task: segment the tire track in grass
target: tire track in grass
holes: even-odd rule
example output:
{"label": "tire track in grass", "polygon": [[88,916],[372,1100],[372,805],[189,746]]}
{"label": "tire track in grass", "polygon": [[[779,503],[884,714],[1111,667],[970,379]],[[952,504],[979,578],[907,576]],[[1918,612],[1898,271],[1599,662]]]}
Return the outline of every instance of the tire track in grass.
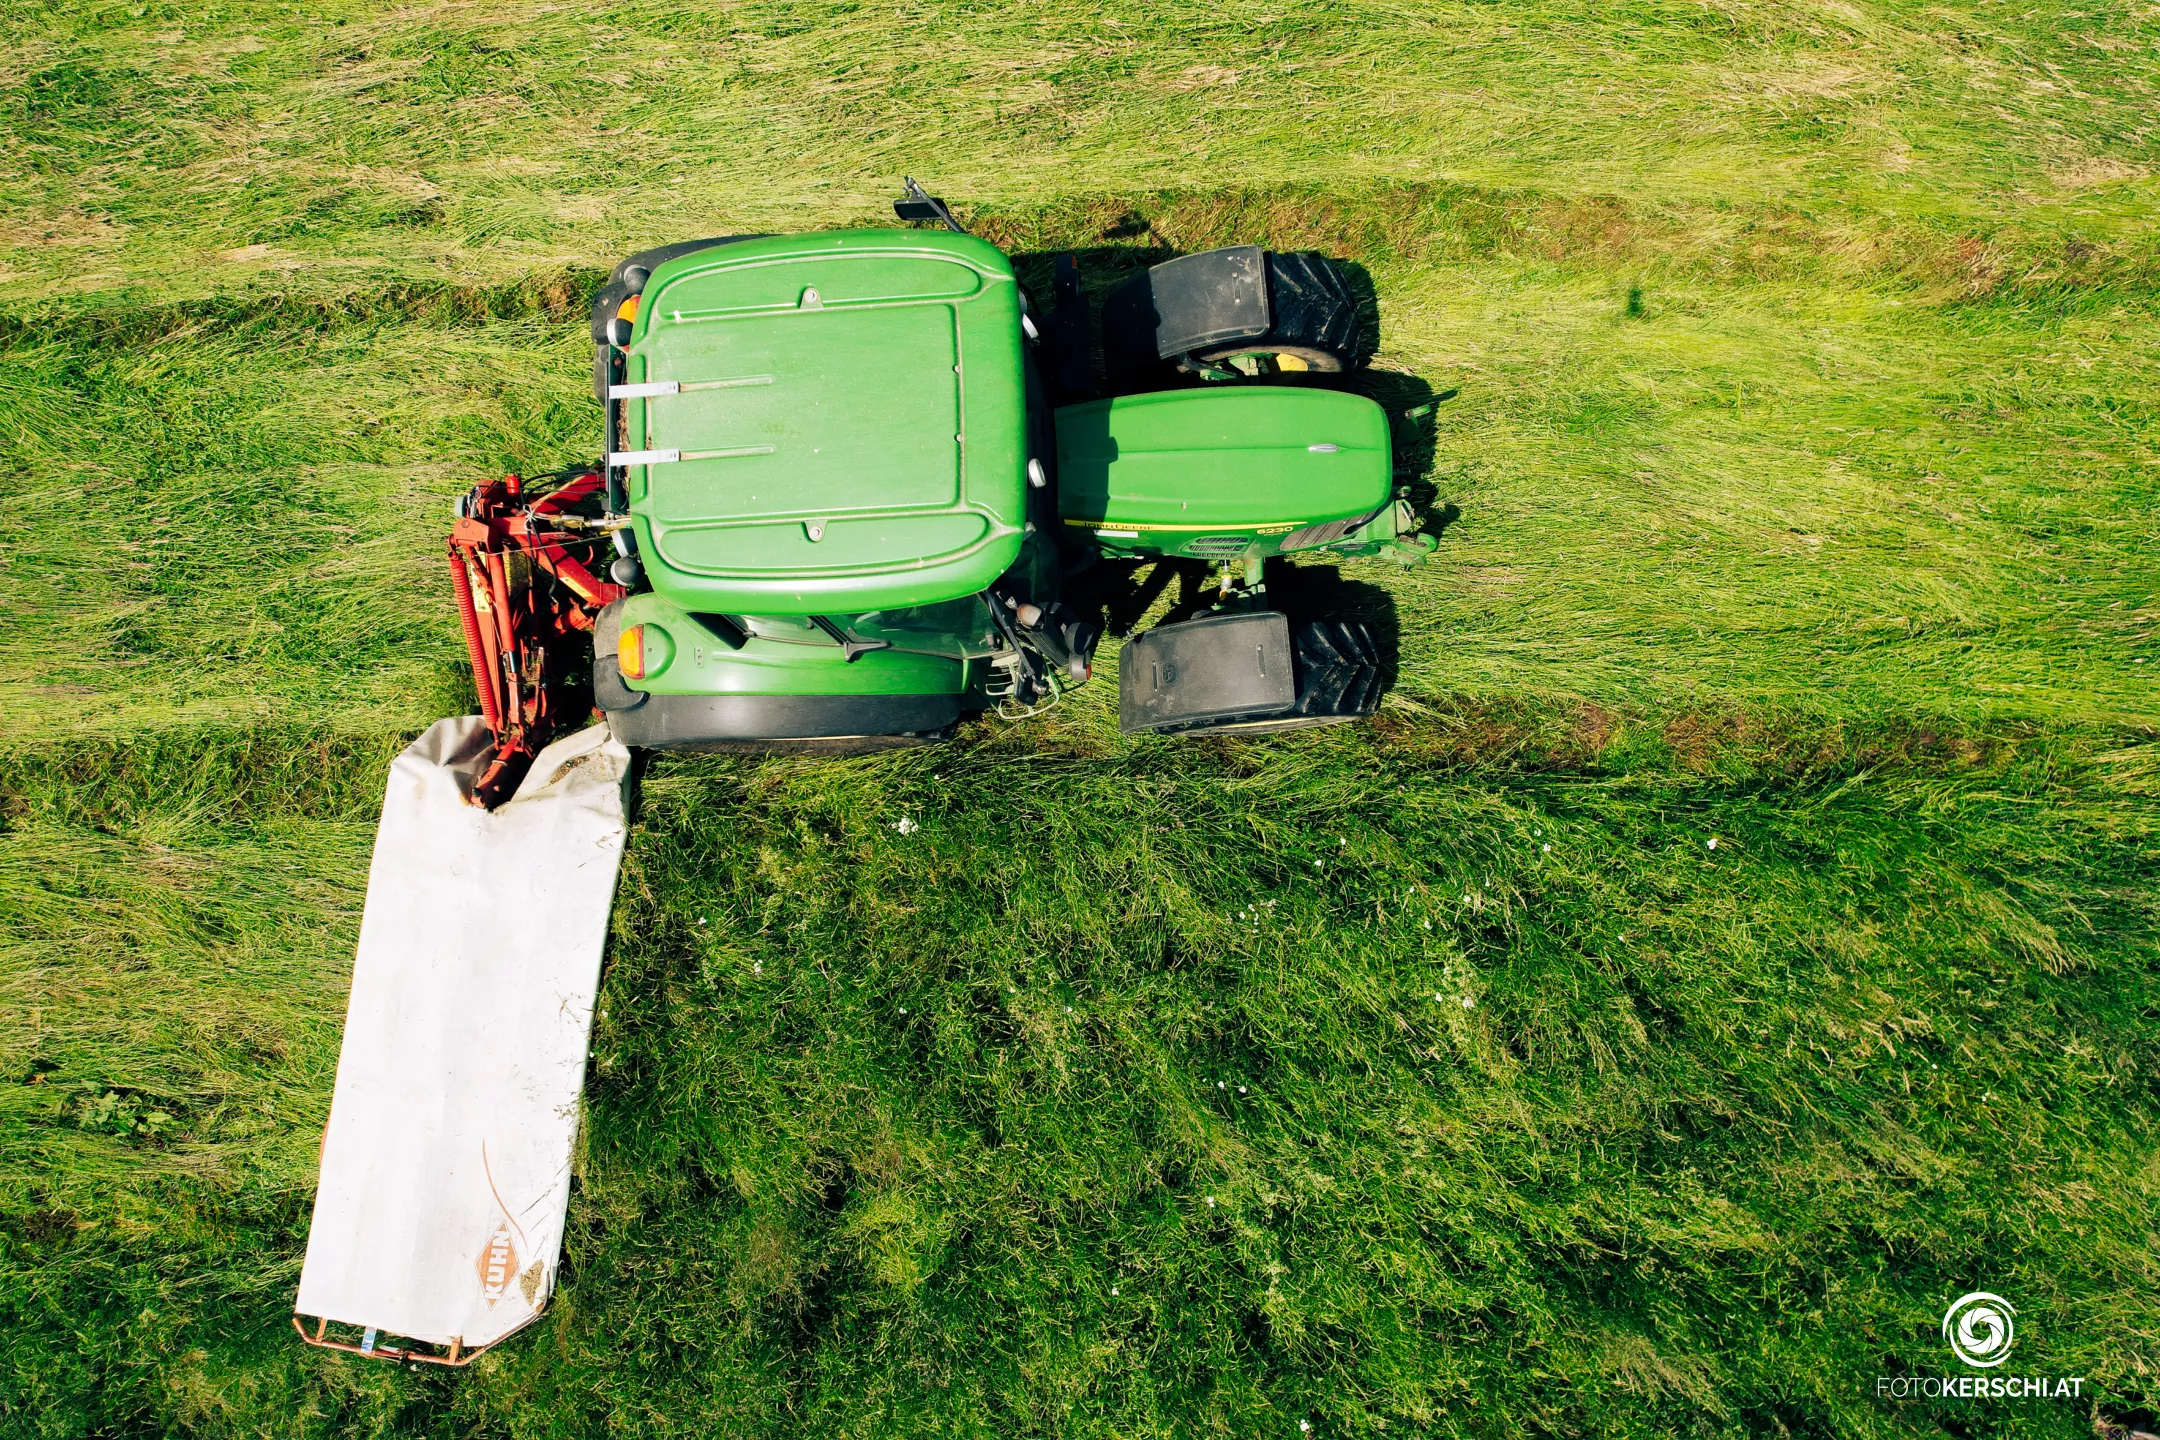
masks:
{"label": "tire track in grass", "polygon": [[[2065,306],[2113,295],[2149,295],[2160,283],[2160,242],[2146,232],[2094,239],[2069,229],[2001,223],[1986,228],[1857,212],[1826,215],[1773,207],[1636,200],[1458,183],[1407,181],[1354,187],[1288,185],[1077,193],[1029,206],[961,205],[963,221],[1013,254],[1076,250],[1123,268],[1219,245],[1257,243],[1279,250],[1313,249],[1367,263],[1452,264],[1526,259],[1623,276],[1629,283],[1714,280],[1726,284],[1804,280],[1917,291],[1959,299]],[[398,321],[450,326],[526,317],[582,323],[592,296],[619,256],[600,254],[480,282],[397,275],[356,283],[304,277],[277,286],[171,301],[127,289],[76,297],[0,304],[0,349],[41,343],[58,334],[94,347],[146,346],[175,336],[309,332]],[[809,230],[895,223],[881,208],[792,221]],[[722,231],[757,227],[745,217],[717,226]]]}

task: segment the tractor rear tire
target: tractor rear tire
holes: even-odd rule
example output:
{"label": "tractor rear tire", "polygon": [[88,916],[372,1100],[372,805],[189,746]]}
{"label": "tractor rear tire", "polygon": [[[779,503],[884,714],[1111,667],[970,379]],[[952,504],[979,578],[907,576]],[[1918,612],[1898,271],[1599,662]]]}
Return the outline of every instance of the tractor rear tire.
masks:
{"label": "tractor rear tire", "polygon": [[1377,708],[1386,680],[1379,646],[1366,625],[1358,621],[1310,620],[1292,624],[1292,638],[1297,699],[1289,710],[1255,718],[1206,721],[1161,732],[1186,736],[1205,734],[1255,734],[1343,723],[1371,716]]}

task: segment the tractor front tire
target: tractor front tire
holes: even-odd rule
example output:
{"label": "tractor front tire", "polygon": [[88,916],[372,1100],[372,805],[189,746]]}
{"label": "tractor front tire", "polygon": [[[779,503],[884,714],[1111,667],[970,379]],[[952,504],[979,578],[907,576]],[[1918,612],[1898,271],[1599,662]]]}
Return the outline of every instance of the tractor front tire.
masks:
{"label": "tractor front tire", "polygon": [[1377,708],[1386,681],[1379,646],[1363,622],[1336,620],[1310,620],[1293,623],[1291,631],[1297,697],[1290,709],[1259,717],[1204,721],[1163,731],[1176,735],[1225,734],[1249,735],[1343,723],[1369,717]]}
{"label": "tractor front tire", "polygon": [[[1315,373],[1342,373],[1365,365],[1376,349],[1375,340],[1346,271],[1338,262],[1313,252],[1283,253],[1266,253],[1270,329],[1262,335],[1226,343],[1196,353],[1195,358],[1213,364],[1244,355],[1278,356],[1278,371],[1304,370]],[[1297,363],[1282,365],[1284,356]]]}
{"label": "tractor front tire", "polygon": [[1179,368],[1235,371],[1258,379],[1300,374],[1338,374],[1365,366],[1377,348],[1377,334],[1344,266],[1315,252],[1277,253],[1246,246],[1203,252],[1169,261],[1127,281],[1108,297],[1102,314],[1105,362],[1115,394],[1143,393],[1177,383]]}

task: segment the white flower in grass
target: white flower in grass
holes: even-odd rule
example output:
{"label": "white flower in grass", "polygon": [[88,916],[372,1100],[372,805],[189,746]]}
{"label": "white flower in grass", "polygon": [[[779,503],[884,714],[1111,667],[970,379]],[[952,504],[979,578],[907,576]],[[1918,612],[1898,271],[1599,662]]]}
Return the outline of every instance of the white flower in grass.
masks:
{"label": "white flower in grass", "polygon": [[1552,848],[1551,844],[1548,842],[1542,845],[1541,849],[1543,853],[1549,853]]}
{"label": "white flower in grass", "polygon": [[1712,837],[1705,841],[1707,849],[1715,850],[1718,846],[1718,841],[1717,837]]}
{"label": "white flower in grass", "polygon": [[1466,1009],[1474,1008],[1476,1002],[1474,996],[1465,995],[1461,1001],[1462,1007]]}
{"label": "white flower in grass", "polygon": [[908,835],[919,829],[919,825],[910,817],[904,816],[892,826],[902,835]]}
{"label": "white flower in grass", "polygon": [[1206,1197],[1206,1205],[1210,1208],[1215,1208],[1217,1202],[1214,1196],[1210,1195]]}
{"label": "white flower in grass", "polygon": [[1310,1422],[1304,1419],[1300,1419],[1299,1424],[1300,1432],[1309,1432],[1312,1428]]}

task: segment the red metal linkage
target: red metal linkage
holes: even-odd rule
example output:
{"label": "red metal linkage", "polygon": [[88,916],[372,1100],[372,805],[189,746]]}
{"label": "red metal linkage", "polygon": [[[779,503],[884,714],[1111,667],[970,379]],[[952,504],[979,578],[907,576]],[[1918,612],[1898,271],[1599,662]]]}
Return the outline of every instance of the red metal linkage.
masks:
{"label": "red metal linkage", "polygon": [[604,482],[589,472],[530,505],[518,475],[473,489],[449,539],[452,578],[483,715],[495,738],[472,789],[472,803],[492,809],[513,795],[535,756],[555,737],[586,722],[591,713],[589,633],[601,608],[628,593],[624,587],[596,577],[572,551],[588,554],[606,542],[600,533],[578,529],[569,508],[592,496]]}
{"label": "red metal linkage", "polygon": [[473,667],[482,714],[490,729],[499,732],[502,725],[502,716],[493,681],[494,669],[490,649],[484,642],[475,607],[474,595],[465,555],[453,545],[450,550],[450,570],[470,660]]}

